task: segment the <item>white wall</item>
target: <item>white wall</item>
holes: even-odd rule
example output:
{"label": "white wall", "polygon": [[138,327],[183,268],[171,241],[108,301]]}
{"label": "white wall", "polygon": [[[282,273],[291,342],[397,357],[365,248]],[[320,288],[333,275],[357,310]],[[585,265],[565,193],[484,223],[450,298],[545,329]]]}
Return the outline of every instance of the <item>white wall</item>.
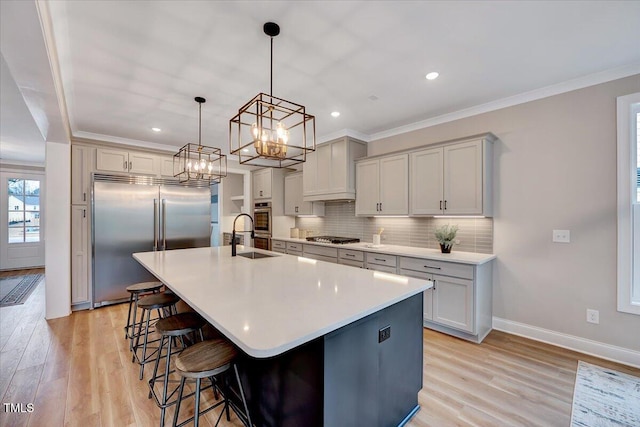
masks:
{"label": "white wall", "polygon": [[70,184],[70,144],[47,142],[45,171],[48,190],[45,197],[45,205],[47,214],[45,218],[45,260],[46,312],[45,317],[49,319],[70,315],[71,276],[70,271],[70,207],[71,203]]}
{"label": "white wall", "polygon": [[[622,313],[616,310],[616,97],[640,91],[640,74],[626,78],[467,118],[374,141],[369,144],[368,155],[375,155],[490,131],[501,139],[495,146],[494,169],[494,251],[498,256],[494,272],[494,316],[502,319],[627,349],[640,351],[640,316]],[[570,229],[571,244],[551,243],[552,229]],[[586,323],[586,308],[598,309],[600,313],[600,325]]]}

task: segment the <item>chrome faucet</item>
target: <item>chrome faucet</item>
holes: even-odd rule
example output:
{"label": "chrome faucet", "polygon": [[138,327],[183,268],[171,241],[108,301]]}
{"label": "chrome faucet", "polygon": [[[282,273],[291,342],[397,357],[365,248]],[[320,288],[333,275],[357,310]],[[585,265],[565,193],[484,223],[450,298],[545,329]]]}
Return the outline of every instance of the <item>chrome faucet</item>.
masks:
{"label": "chrome faucet", "polygon": [[[251,221],[251,239],[255,238],[254,224],[254,220],[251,216],[251,215],[244,213],[242,213],[238,215],[234,218],[231,240],[232,252],[231,256],[236,256],[236,230],[235,228],[237,219],[241,217],[242,216],[247,216]],[[245,230],[241,232],[247,232],[250,230]]]}

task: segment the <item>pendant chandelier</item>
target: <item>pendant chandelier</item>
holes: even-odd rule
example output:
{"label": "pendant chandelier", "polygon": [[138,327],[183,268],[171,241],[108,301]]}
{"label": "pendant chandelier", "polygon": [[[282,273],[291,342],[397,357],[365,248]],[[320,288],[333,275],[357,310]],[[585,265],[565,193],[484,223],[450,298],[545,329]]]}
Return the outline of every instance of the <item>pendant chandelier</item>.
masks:
{"label": "pendant chandelier", "polygon": [[173,162],[174,175],[181,183],[197,181],[201,182],[204,181],[219,183],[223,177],[227,176],[227,165],[226,156],[222,154],[220,148],[201,145],[201,114],[202,104],[207,101],[201,97],[196,97],[195,100],[199,105],[199,123],[198,144],[189,143],[185,145],[174,155]]}
{"label": "pendant chandelier", "polygon": [[314,151],[316,146],[315,131],[315,116],[307,114],[304,106],[273,96],[273,38],[280,33],[280,28],[276,23],[268,22],[263,25],[263,32],[270,37],[271,48],[270,73],[270,94],[260,93],[240,108],[237,115],[232,118],[229,123],[229,133],[230,153],[239,157],[239,163],[258,166],[279,168],[286,167],[305,162],[307,153]]}

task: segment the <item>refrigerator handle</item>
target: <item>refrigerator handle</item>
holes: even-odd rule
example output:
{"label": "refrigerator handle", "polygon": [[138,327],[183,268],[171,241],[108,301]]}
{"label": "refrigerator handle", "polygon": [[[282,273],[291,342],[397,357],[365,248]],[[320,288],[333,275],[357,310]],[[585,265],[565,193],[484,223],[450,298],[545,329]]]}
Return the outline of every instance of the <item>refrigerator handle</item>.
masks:
{"label": "refrigerator handle", "polygon": [[153,231],[154,235],[153,250],[154,251],[158,250],[158,226],[159,228],[158,219],[158,200],[154,198],[154,214]]}
{"label": "refrigerator handle", "polygon": [[166,250],[166,199],[162,199],[162,213],[161,217],[162,225],[162,250]]}

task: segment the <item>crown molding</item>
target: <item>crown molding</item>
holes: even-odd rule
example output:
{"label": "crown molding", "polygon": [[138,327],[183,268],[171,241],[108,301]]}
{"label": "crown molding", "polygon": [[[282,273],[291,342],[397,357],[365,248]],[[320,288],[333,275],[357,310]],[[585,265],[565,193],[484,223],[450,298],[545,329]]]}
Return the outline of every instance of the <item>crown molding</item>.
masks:
{"label": "crown molding", "polygon": [[105,142],[119,145],[123,145],[149,149],[167,152],[174,154],[178,151],[180,147],[139,140],[124,138],[113,136],[80,131],[73,134],[72,139],[78,142],[86,142],[90,143],[95,142]]}
{"label": "crown molding", "polygon": [[640,74],[640,63],[635,63],[570,80],[531,91],[468,108],[410,124],[379,132],[370,135],[367,141],[373,141],[457,120],[505,108],[591,86],[638,74]]}

